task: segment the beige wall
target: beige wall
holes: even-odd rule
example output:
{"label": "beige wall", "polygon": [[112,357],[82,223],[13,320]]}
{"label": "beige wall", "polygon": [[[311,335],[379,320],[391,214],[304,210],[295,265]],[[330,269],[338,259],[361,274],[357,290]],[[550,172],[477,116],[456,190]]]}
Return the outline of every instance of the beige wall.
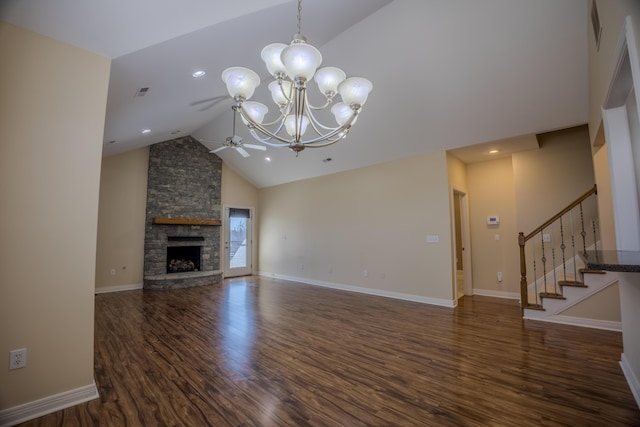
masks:
{"label": "beige wall", "polygon": [[252,184],[237,173],[225,163],[223,161],[222,168],[222,177],[221,196],[223,205],[230,205],[242,207],[257,207],[258,203],[258,189]]}
{"label": "beige wall", "polygon": [[601,109],[604,102],[616,62],[616,49],[626,16],[632,16],[637,46],[640,46],[640,3],[636,0],[608,0],[597,2],[602,31],[599,50],[596,46],[592,27],[590,21],[588,34],[589,52],[589,129],[592,141],[595,141],[602,117]]}
{"label": "beige wall", "polygon": [[[148,171],[149,147],[140,149],[103,159],[100,184],[100,197],[98,221],[96,269],[96,292],[118,289],[120,287],[141,287],[143,282],[145,219]],[[115,275],[110,272],[113,268]]]}
{"label": "beige wall", "polygon": [[618,284],[616,283],[605,288],[591,297],[558,314],[567,316],[600,320],[615,322],[621,322],[620,297]]}
{"label": "beige wall", "polygon": [[601,232],[601,244],[600,249],[607,250],[615,250],[617,247],[616,242],[615,223],[614,219],[610,169],[608,153],[605,145],[603,126],[600,126],[592,151],[593,157],[595,181],[597,185],[598,200],[599,225]]}
{"label": "beige wall", "polygon": [[[463,224],[466,215],[462,212],[463,208],[460,197],[454,197],[454,190],[468,195],[467,176],[466,165],[454,156],[447,154],[447,164],[450,192],[450,206],[452,218],[452,222],[451,239],[453,243],[452,252],[452,257],[455,267],[452,273],[452,280],[456,281],[455,272],[460,268],[464,269],[465,262],[464,258],[465,254],[463,250],[465,228],[469,228],[467,223]],[[470,240],[470,234],[467,230],[467,236]],[[470,245],[465,249],[470,251]],[[459,215],[454,214],[458,211]],[[470,264],[467,268],[471,268]]]}
{"label": "beige wall", "polygon": [[[377,291],[414,296],[433,302],[453,302],[451,222],[449,207],[449,190],[446,153],[437,152],[345,172],[259,190],[260,204],[260,269],[262,274],[270,274],[328,284],[352,286]],[[438,235],[440,243],[426,243],[426,235]]]}
{"label": "beige wall", "polygon": [[[254,273],[257,272],[259,263],[258,254],[259,239],[254,236],[259,236],[259,221],[254,219],[259,217],[259,212],[258,208],[259,200],[258,189],[223,162],[222,167],[222,178],[221,191],[222,205],[226,207],[254,208],[253,234],[254,233],[252,256],[254,269]],[[225,247],[223,243],[225,234],[228,230],[223,219],[223,233],[221,233],[221,248]],[[221,256],[221,263],[225,258]]]}
{"label": "beige wall", "polygon": [[468,191],[468,183],[467,168],[465,164],[454,156],[447,154],[447,159],[448,175],[450,187],[457,189],[464,192]]}
{"label": "beige wall", "polygon": [[592,159],[588,132],[585,125],[556,132],[547,133],[539,136],[540,149],[516,153],[512,156],[514,183],[516,191],[517,229],[527,234],[567,206],[571,202],[592,188],[595,183]]}
{"label": "beige wall", "polygon": [[[470,196],[470,211],[473,277],[474,293],[519,298],[519,259],[517,235],[518,232],[513,171],[513,167],[511,157],[493,160],[467,165]],[[487,225],[488,215],[498,215],[500,219],[499,225]],[[497,272],[503,272],[503,281],[498,283]]]}
{"label": "beige wall", "polygon": [[[110,65],[110,60],[7,24],[0,23],[0,176],[0,236],[0,267],[2,274],[0,307],[0,410],[93,384],[93,364],[94,292],[99,183],[102,143]],[[27,368],[7,371],[9,350],[27,348]]]}

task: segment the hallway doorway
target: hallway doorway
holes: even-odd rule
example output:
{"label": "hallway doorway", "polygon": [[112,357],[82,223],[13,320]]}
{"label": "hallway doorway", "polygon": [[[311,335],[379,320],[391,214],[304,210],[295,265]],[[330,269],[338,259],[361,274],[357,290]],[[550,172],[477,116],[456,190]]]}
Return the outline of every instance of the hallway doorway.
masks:
{"label": "hallway doorway", "polygon": [[453,218],[455,239],[454,242],[454,261],[455,271],[454,278],[455,282],[454,291],[454,298],[458,299],[465,295],[472,295],[471,271],[469,235],[468,207],[467,202],[467,193],[454,187],[453,192]]}

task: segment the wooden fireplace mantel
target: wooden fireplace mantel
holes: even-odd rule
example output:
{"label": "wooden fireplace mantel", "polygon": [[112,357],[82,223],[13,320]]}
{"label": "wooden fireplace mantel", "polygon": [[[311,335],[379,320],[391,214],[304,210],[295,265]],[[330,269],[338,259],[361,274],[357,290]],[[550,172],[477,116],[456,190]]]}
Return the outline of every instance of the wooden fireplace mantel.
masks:
{"label": "wooden fireplace mantel", "polygon": [[204,219],[182,218],[154,217],[152,221],[153,224],[168,225],[188,225],[211,226],[221,226],[221,220],[217,219]]}

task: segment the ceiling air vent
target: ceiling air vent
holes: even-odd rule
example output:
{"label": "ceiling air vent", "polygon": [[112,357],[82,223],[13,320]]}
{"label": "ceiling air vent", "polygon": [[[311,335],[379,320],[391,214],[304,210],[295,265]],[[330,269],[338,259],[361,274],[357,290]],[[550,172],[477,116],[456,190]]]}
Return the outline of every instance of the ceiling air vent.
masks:
{"label": "ceiling air vent", "polygon": [[144,87],[138,89],[135,94],[134,97],[142,97],[146,95],[149,90],[149,87]]}

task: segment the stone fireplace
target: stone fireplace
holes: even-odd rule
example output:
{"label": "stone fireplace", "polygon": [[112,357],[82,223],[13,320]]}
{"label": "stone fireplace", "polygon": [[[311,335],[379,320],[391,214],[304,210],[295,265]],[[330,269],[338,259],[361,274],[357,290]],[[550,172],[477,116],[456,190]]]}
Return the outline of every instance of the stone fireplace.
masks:
{"label": "stone fireplace", "polygon": [[145,233],[144,289],[168,289],[215,284],[221,282],[220,260],[221,170],[222,166],[220,158],[209,153],[205,147],[189,136],[155,144],[150,147],[147,197],[147,209]]}

